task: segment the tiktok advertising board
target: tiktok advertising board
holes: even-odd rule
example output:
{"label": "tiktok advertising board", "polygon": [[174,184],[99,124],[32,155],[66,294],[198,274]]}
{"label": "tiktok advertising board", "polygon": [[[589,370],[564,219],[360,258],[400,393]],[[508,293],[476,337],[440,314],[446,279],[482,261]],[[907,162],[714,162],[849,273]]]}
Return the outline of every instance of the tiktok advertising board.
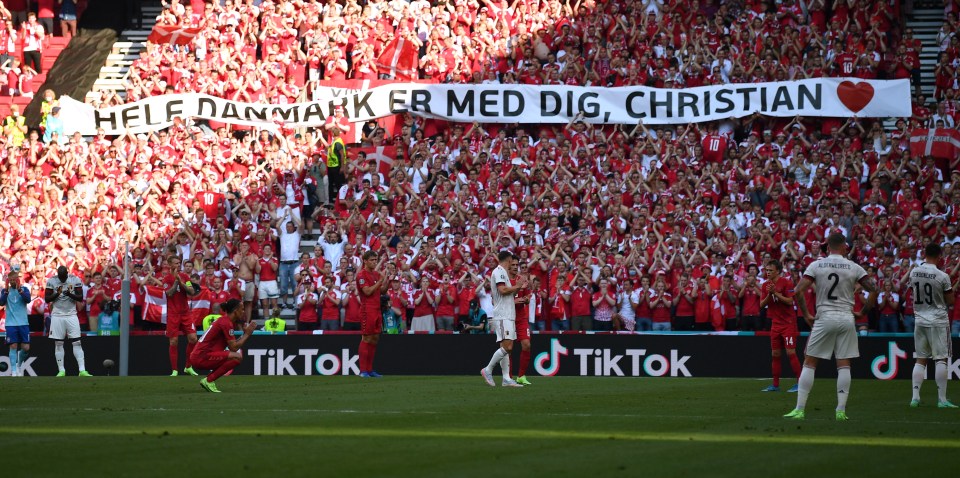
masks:
{"label": "tiktok advertising board", "polygon": [[[550,376],[643,377],[721,377],[764,378],[770,376],[769,337],[736,335],[572,334],[534,334],[532,341],[532,375]],[[324,335],[257,335],[249,340],[242,363],[233,373],[248,375],[282,375],[349,376],[358,374],[358,336],[346,334]],[[487,362],[496,345],[493,335],[384,335],[378,348],[377,370],[386,375],[472,375]],[[860,337],[860,358],[853,361],[853,378],[910,379],[913,361],[913,337],[905,334]],[[168,340],[161,336],[132,336],[130,375],[169,375]],[[105,359],[118,360],[120,338],[93,336],[83,338],[88,370],[97,375],[118,374],[116,369],[108,370],[102,366]],[[33,337],[30,358],[25,367],[26,375],[52,376],[57,371],[54,359],[53,342],[43,337]],[[951,379],[960,379],[960,360],[951,359],[948,372]],[[6,355],[0,357],[0,376],[10,374]],[[829,377],[836,372],[831,367],[819,367],[818,377]],[[803,350],[807,337],[800,337],[797,350]],[[960,339],[954,338],[954,347],[960,346]],[[520,353],[518,344],[513,354]]]}

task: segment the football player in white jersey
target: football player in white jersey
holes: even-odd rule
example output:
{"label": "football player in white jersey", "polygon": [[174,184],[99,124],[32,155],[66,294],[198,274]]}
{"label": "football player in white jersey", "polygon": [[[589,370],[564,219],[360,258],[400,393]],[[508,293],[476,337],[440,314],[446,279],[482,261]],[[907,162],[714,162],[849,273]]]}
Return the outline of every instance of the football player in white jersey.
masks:
{"label": "football player in white jersey", "polygon": [[527,285],[527,280],[525,275],[520,276],[515,284],[511,282],[509,271],[510,267],[517,259],[510,251],[502,251],[498,254],[499,266],[494,269],[491,278],[491,293],[493,301],[493,313],[489,319],[490,329],[496,333],[496,339],[500,346],[493,355],[488,365],[481,370],[481,375],[489,386],[496,386],[492,376],[493,368],[499,363],[503,375],[502,386],[509,387],[523,387],[510,377],[510,358],[513,342],[517,338],[516,329],[516,313],[514,300],[516,293]]}
{"label": "football player in white jersey", "polygon": [[[845,410],[851,382],[850,360],[859,356],[855,318],[864,316],[876,302],[878,291],[875,282],[862,267],[846,258],[847,246],[845,238],[842,234],[834,233],[828,237],[829,256],[813,262],[806,270],[795,292],[795,302],[812,330],[807,343],[803,369],[798,382],[799,386],[796,408],[784,417],[794,419],[804,419],[806,401],[814,383],[815,371],[820,359],[828,360],[835,357],[838,371],[837,386],[838,403],[835,416],[837,421],[848,420]],[[869,294],[863,309],[857,313],[853,312],[856,286],[858,282]],[[811,316],[803,296],[810,286],[815,286],[817,317]]]}
{"label": "football player in white jersey", "polygon": [[920,407],[920,389],[926,374],[927,363],[932,359],[935,363],[935,379],[938,389],[938,408],[959,408],[947,399],[946,394],[948,378],[948,361],[952,356],[950,326],[948,310],[954,304],[955,298],[950,277],[937,268],[943,252],[939,244],[931,243],[925,247],[925,262],[911,270],[908,283],[913,290],[916,323],[914,334],[917,360],[912,375],[912,394],[911,407]]}
{"label": "football player in white jersey", "polygon": [[81,333],[76,307],[78,302],[83,302],[82,284],[79,278],[68,273],[67,267],[61,265],[57,270],[57,275],[48,280],[45,287],[45,301],[51,305],[51,323],[49,337],[55,341],[55,357],[59,371],[56,377],[62,377],[66,374],[64,364],[64,340],[71,342],[74,356],[78,364],[80,376],[91,376],[85,369],[84,353],[80,343]]}

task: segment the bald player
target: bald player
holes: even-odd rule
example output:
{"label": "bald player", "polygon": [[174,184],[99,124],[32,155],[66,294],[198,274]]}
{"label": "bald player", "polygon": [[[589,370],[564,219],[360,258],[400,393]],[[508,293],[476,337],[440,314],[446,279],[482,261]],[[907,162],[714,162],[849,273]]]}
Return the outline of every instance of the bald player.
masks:
{"label": "bald player", "polygon": [[[848,420],[845,410],[851,383],[850,362],[859,355],[858,340],[855,324],[856,317],[863,317],[876,302],[878,290],[874,281],[861,266],[846,258],[847,248],[845,237],[841,234],[831,234],[828,238],[829,255],[814,262],[808,267],[796,289],[794,297],[799,310],[812,329],[807,343],[804,364],[798,383],[799,387],[796,408],[784,417],[799,420],[805,419],[805,404],[814,383],[815,373],[819,360],[836,358],[838,374],[837,383],[837,394],[838,402],[835,417],[838,421]],[[854,315],[853,310],[857,283],[870,294],[862,310]],[[811,286],[815,287],[817,317],[811,316],[803,295]]]}

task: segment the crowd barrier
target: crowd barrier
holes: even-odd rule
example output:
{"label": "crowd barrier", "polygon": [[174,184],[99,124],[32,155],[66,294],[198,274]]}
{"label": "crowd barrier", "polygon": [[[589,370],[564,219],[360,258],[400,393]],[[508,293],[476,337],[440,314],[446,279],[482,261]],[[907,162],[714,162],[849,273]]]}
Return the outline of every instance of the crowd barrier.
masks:
{"label": "crowd barrier", "polygon": [[[716,334],[596,333],[540,333],[533,336],[529,376],[673,377],[721,377],[762,378],[770,376],[770,340],[765,334],[735,333]],[[243,362],[234,373],[249,375],[357,375],[359,337],[354,333],[313,334],[305,333],[271,334],[257,333],[247,342]],[[486,364],[496,345],[494,335],[431,334],[383,335],[376,357],[376,370],[387,375],[474,375]],[[853,361],[853,378],[910,379],[913,361],[913,337],[909,334],[873,334],[859,339],[861,357]],[[157,334],[139,334],[131,337],[129,374],[141,376],[169,374],[167,338]],[[119,360],[119,336],[86,336],[83,341],[88,371],[97,375],[117,375],[117,368],[108,369],[103,365],[106,359]],[[56,374],[52,340],[34,336],[25,374],[47,376]],[[960,360],[950,359],[949,370],[950,379],[960,378]],[[818,377],[836,376],[833,367],[824,363],[818,370]],[[0,375],[9,375],[8,356],[0,357]],[[66,361],[69,372],[76,374],[76,364],[68,352]],[[806,340],[805,332],[799,340],[798,349],[802,351]],[[960,346],[960,339],[953,337],[954,347]],[[515,361],[519,350],[518,344],[513,352]],[[786,374],[790,370],[784,356]]]}

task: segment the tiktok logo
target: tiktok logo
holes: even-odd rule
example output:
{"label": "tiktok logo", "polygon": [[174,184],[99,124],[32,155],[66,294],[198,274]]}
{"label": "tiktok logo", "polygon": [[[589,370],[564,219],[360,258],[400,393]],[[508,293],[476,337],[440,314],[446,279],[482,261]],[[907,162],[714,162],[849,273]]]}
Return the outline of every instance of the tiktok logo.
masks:
{"label": "tiktok logo", "polygon": [[[877,379],[886,380],[890,380],[896,377],[899,369],[899,359],[906,359],[906,352],[900,348],[895,341],[890,341],[888,345],[888,353],[885,355],[878,356],[872,361],[871,370],[873,374]],[[886,371],[880,370],[886,366]]]}
{"label": "tiktok logo", "polygon": [[534,362],[535,370],[542,376],[554,376],[559,372],[560,356],[567,356],[568,352],[567,348],[561,345],[558,339],[554,338],[550,340],[550,351],[538,354]]}

